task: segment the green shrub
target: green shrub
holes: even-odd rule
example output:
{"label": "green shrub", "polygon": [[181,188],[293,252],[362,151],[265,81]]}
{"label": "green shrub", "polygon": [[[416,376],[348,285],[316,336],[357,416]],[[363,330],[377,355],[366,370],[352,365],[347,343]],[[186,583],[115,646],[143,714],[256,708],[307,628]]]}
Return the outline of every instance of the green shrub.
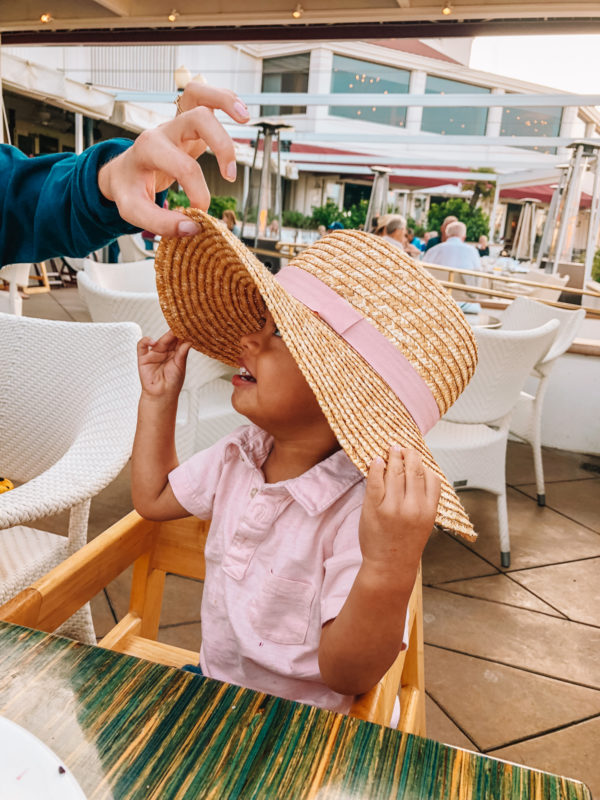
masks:
{"label": "green shrub", "polygon": [[303,214],[302,212],[294,210],[286,210],[282,212],[282,224],[287,227],[291,227],[303,229],[310,228],[312,224],[312,218]]}
{"label": "green shrub", "polygon": [[237,213],[237,202],[236,198],[229,196],[212,196],[208,211],[208,213],[220,220],[225,209],[230,209]]}
{"label": "green shrub", "polygon": [[354,204],[344,211],[342,222],[346,228],[356,228],[363,227],[366,220],[366,216],[368,208],[368,200],[363,198],[364,199],[359,200],[358,204]]}
{"label": "green shrub", "polygon": [[451,198],[441,203],[435,203],[430,206],[427,223],[427,230],[440,230],[442,222],[446,216],[455,216],[467,226],[467,241],[477,241],[481,235],[489,235],[489,217],[479,208],[471,208],[468,202],[461,198]]}
{"label": "green shrub", "polygon": [[592,265],[592,279],[600,283],[600,248],[595,253]]}
{"label": "green shrub", "polygon": [[327,228],[334,222],[343,222],[343,211],[339,209],[336,203],[329,198],[324,206],[313,206],[312,209],[311,223],[314,228],[318,228],[319,225],[323,225]]}
{"label": "green shrub", "polygon": [[408,215],[407,220],[407,228],[413,230],[414,234],[418,237],[423,237],[426,231],[425,227],[417,223],[414,218]]}
{"label": "green shrub", "polygon": [[167,194],[167,200],[169,209],[173,209],[180,207],[188,208],[190,204],[189,198],[183,189],[176,191],[169,187]]}

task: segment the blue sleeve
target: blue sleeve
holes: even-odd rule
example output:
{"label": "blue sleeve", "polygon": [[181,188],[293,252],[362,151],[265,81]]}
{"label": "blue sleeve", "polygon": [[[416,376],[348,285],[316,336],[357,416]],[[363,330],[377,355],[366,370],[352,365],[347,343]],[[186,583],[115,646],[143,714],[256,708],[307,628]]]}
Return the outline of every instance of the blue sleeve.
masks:
{"label": "blue sleeve", "polygon": [[[36,262],[63,255],[82,257],[124,234],[140,230],[121,219],[115,204],[103,197],[98,188],[97,173],[101,166],[131,146],[133,142],[125,139],[113,139],[92,146],[79,155],[64,153],[29,158],[16,148],[8,145],[0,145],[0,264],[19,262]],[[166,193],[162,192],[156,196],[156,203],[161,206]]]}

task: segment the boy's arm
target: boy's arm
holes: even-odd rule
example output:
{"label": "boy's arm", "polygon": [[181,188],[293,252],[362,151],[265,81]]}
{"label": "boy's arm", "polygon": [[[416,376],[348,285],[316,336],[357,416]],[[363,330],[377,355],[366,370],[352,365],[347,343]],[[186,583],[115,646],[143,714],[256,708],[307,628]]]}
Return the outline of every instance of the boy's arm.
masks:
{"label": "boy's arm", "polygon": [[168,475],[178,464],[175,446],[175,424],[178,399],[185,374],[185,363],[190,345],[179,341],[169,332],[156,342],[144,337],[138,344],[138,360],[142,391],[139,404],[137,425],[132,454],[132,498],[135,509],[145,518],[157,520],[173,519],[188,516],[189,512],[177,501],[168,480]]}
{"label": "boy's arm", "polygon": [[371,466],[360,523],[359,535],[363,561],[346,601],[337,617],[323,626],[319,649],[319,664],[322,678],[328,687],[341,694],[356,695],[370,690],[391,666],[401,648],[407,609],[423,549],[433,526],[440,492],[440,481],[433,473],[424,468],[417,452],[392,448],[385,472],[382,459],[376,459]]}

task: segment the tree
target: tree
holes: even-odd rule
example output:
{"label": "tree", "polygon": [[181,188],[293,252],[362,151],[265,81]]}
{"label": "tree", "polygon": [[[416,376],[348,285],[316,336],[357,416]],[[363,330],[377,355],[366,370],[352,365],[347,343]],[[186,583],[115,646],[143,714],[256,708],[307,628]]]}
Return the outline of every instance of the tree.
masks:
{"label": "tree", "polygon": [[[474,180],[472,181],[463,181],[462,186],[463,190],[472,190],[473,193],[471,197],[469,205],[473,210],[476,206],[480,197],[486,198],[491,196],[495,190],[495,182],[484,180]],[[481,172],[488,173],[493,172],[495,170],[483,167],[472,170],[472,172]]]}
{"label": "tree", "polygon": [[489,217],[479,208],[472,208],[468,202],[461,198],[451,198],[442,203],[433,203],[429,208],[427,230],[440,230],[444,218],[448,216],[455,216],[467,226],[466,241],[477,241],[481,235],[489,235]]}

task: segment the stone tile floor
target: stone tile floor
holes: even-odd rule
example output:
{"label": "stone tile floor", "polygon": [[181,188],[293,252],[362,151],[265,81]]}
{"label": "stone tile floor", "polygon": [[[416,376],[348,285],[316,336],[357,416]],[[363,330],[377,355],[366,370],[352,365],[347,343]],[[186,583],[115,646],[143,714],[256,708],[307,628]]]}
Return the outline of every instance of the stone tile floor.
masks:
{"label": "stone tile floor", "polygon": [[[600,798],[600,544],[600,457],[547,449],[544,453],[547,506],[537,507],[531,454],[527,445],[510,442],[507,461],[508,505],[513,560],[509,570],[500,569],[494,497],[480,491],[463,492],[462,499],[480,536],[473,545],[443,533],[433,535],[424,554],[424,613],[428,736],[445,742],[582,780]],[[165,642],[198,649],[201,637],[199,613],[202,584],[169,575],[159,637]],[[92,502],[89,536],[93,537],[131,510],[128,468]],[[75,289],[67,288],[29,297],[24,303],[25,315],[82,321],[89,319]],[[94,618],[99,637],[127,611],[129,576],[123,575],[93,601]],[[54,519],[52,526],[60,530],[61,520]]]}

